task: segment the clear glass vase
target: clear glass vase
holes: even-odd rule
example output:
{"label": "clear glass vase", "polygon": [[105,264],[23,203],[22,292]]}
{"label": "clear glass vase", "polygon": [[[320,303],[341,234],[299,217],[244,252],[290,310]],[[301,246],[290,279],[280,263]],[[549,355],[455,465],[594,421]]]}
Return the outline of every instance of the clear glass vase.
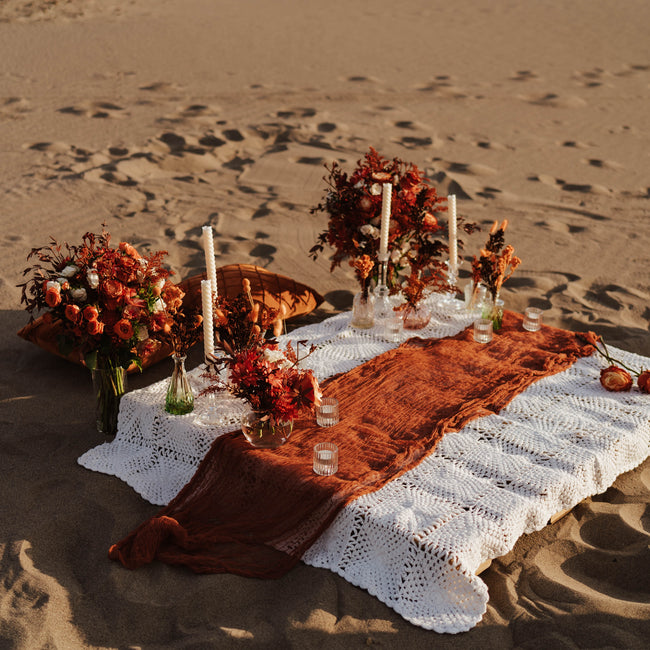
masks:
{"label": "clear glass vase", "polygon": [[498,292],[495,297],[488,293],[485,298],[482,307],[481,318],[492,320],[493,324],[493,332],[497,332],[501,329],[504,312],[504,302],[501,298],[500,300]]}
{"label": "clear glass vase", "polygon": [[117,434],[119,409],[121,398],[127,390],[127,372],[113,359],[98,355],[95,368],[91,371],[95,404],[96,426],[99,433],[112,438]]}
{"label": "clear glass vase", "polygon": [[165,404],[165,410],[169,413],[175,415],[183,415],[192,412],[194,408],[194,396],[188,380],[185,365],[186,356],[173,354],[172,357],[174,361],[174,369],[170,381],[166,395]]}
{"label": "clear glass vase", "polygon": [[419,301],[415,306],[406,304],[402,316],[403,328],[406,330],[417,330],[422,329],[429,324],[431,317],[431,311],[426,305]]}
{"label": "clear glass vase", "polygon": [[350,322],[350,326],[357,329],[369,329],[373,327],[375,323],[374,306],[375,297],[366,289],[359,291],[353,298],[352,318]]}
{"label": "clear glass vase", "polygon": [[276,448],[284,444],[289,438],[293,429],[293,421],[280,421],[276,420],[268,413],[256,411],[252,411],[242,416],[241,423],[241,429],[247,441],[253,446],[257,448]]}

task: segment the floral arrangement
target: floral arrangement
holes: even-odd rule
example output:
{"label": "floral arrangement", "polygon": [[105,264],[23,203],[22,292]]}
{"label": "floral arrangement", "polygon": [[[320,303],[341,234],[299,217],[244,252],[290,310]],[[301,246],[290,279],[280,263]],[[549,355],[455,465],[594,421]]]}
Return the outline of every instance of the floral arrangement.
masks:
{"label": "floral arrangement", "polygon": [[[169,318],[162,295],[164,290],[171,301],[174,285],[167,280],[171,272],[161,266],[166,250],[142,257],[132,245],[122,241],[117,247],[111,247],[109,234],[104,228],[101,234],[85,233],[80,245],[59,244],[54,238],[48,245],[32,249],[27,259],[37,258],[38,262],[26,269],[23,274],[32,276],[22,285],[22,301],[33,319],[33,312],[47,308],[45,319],[58,322],[63,326],[58,346],[64,355],[77,348],[89,369],[93,369],[102,361],[109,360],[112,366],[127,368],[133,363],[140,367],[143,357],[153,352],[161,343],[150,334],[163,330]],[[178,293],[174,293],[174,305],[179,301]]]}
{"label": "floral arrangement", "polygon": [[638,389],[644,393],[650,393],[650,370],[637,371],[627,366],[620,361],[612,358],[602,337],[599,342],[602,348],[596,347],[597,352],[606,359],[610,365],[606,368],[602,369],[600,373],[600,383],[606,390],[614,392],[625,392],[630,391],[634,383],[632,375],[636,376]]}
{"label": "floral arrangement", "polygon": [[185,356],[190,348],[201,338],[203,318],[199,308],[186,310],[183,305],[184,293],[179,286],[167,280],[161,292],[161,297],[164,304],[166,317],[164,323],[160,326],[158,318],[156,320],[156,326],[161,327],[157,336],[163,341],[168,343],[174,355],[180,357]]}
{"label": "floral arrangement", "polygon": [[[335,161],[328,168],[328,189],[324,200],[311,210],[312,214],[325,211],[329,216],[328,227],[318,236],[317,243],[310,249],[310,256],[315,260],[327,244],[334,249],[331,264],[332,271],[347,259],[353,266],[358,260],[367,258],[372,261],[376,272],[379,248],[383,183],[392,183],[391,219],[389,224],[388,243],[387,284],[393,294],[406,289],[405,295],[415,295],[412,286],[446,287],[445,265],[440,257],[449,251],[448,245],[439,237],[448,235],[446,226],[440,223],[439,215],[447,210],[444,197],[438,196],[436,190],[417,167],[398,158],[387,160],[371,147],[351,175],[346,174]],[[459,218],[459,227],[469,234],[474,231],[475,225],[465,223]],[[366,280],[358,273],[359,280]],[[462,240],[457,243],[462,249]]]}
{"label": "floral arrangement", "polygon": [[503,285],[521,263],[521,259],[514,255],[514,248],[510,245],[505,245],[505,231],[509,222],[505,220],[500,225],[495,221],[491,229],[484,249],[480,251],[479,257],[474,256],[472,264],[472,275],[475,288],[481,283],[490,293],[494,302],[496,300]]}
{"label": "floral arrangement", "polygon": [[[282,352],[274,337],[282,332],[282,313],[265,307],[252,299],[249,280],[243,279],[242,292],[234,299],[218,297],[215,312],[215,345],[226,354],[215,362],[215,366],[208,376],[213,382],[205,392],[228,390],[232,394],[247,401],[254,410],[263,414],[261,419],[270,419],[272,423],[292,421],[303,411],[312,409],[319,404],[321,395],[317,381],[311,370],[305,370],[298,367],[300,361],[313,352],[314,346],[301,359],[290,344]],[[228,382],[223,382],[215,371],[224,367],[228,370]],[[274,335],[267,338],[270,327]]]}

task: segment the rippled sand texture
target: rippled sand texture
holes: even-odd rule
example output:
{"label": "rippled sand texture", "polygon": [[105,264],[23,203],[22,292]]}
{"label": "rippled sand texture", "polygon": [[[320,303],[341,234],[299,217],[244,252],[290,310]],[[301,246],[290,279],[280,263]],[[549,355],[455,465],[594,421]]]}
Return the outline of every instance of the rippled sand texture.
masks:
{"label": "rippled sand texture", "polygon": [[[61,647],[414,647],[646,647],[650,632],[650,468],[648,461],[550,527],[524,539],[482,575],[491,592],[485,619],[470,633],[447,637],[415,628],[371,596],[330,573],[302,566],[280,581],[262,582],[227,576],[197,576],[160,564],[132,574],[105,559],[108,546],[155,510],[116,479],[82,470],[75,458],[101,441],[94,431],[89,379],[82,370],[46,355],[14,335],[27,320],[17,288],[29,249],[55,238],[72,242],[105,223],[116,239],[167,251],[177,279],[202,271],[201,226],[213,225],[220,263],[251,262],[309,283],[328,299],[313,319],[350,307],[355,284],[348,267],[330,274],[326,255],[314,262],[307,254],[327,220],[308,211],[324,196],[324,164],[337,160],[349,171],[369,148],[416,163],[443,194],[457,193],[459,213],[485,228],[465,241],[463,279],[493,219],[510,219],[508,239],[525,262],[503,290],[507,307],[520,311],[530,304],[546,309],[545,322],[572,329],[592,329],[615,345],[650,357],[648,247],[650,231],[650,54],[647,37],[650,7],[645,1],[575,0],[571,3],[488,0],[314,3],[211,0],[0,1],[0,287],[3,363],[0,367],[0,647]],[[164,363],[131,380],[136,388],[166,376],[172,368]]]}

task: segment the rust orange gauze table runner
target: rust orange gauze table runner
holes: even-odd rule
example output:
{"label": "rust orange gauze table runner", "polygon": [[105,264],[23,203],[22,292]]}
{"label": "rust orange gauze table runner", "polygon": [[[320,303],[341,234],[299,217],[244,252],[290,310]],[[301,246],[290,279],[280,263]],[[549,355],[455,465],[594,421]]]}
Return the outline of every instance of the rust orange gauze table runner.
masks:
{"label": "rust orange gauze table runner", "polygon": [[[410,339],[402,345],[323,383],[323,393],[340,399],[341,421],[331,428],[322,428],[310,420],[297,421],[290,442],[275,450],[254,450],[238,430],[217,438],[192,479],[167,506],[110,549],[109,556],[129,568],[136,568],[157,559],[170,564],[186,565],[195,572],[228,572],[251,577],[269,578],[282,576],[293,566],[348,502],[378,488],[411,468],[433,451],[438,440],[445,434],[459,429],[472,419],[497,412],[539,378],[565,370],[577,359],[593,353],[596,335],[574,333],[546,326],[534,333],[523,331],[521,315],[506,311],[503,328],[489,344],[474,343],[471,326],[456,336],[439,339]],[[312,446],[321,440],[335,442],[340,450],[338,473],[327,478],[312,473]]]}

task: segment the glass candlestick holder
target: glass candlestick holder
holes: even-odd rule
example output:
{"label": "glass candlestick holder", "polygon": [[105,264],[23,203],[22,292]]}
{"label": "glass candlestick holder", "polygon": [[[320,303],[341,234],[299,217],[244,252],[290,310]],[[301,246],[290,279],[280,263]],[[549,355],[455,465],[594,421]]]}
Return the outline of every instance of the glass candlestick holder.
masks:
{"label": "glass candlestick holder", "polygon": [[446,263],[447,267],[447,286],[438,303],[444,308],[448,310],[455,311],[461,310],[464,306],[459,300],[456,300],[456,296],[458,276],[458,272],[461,262],[453,263],[449,259]]}

